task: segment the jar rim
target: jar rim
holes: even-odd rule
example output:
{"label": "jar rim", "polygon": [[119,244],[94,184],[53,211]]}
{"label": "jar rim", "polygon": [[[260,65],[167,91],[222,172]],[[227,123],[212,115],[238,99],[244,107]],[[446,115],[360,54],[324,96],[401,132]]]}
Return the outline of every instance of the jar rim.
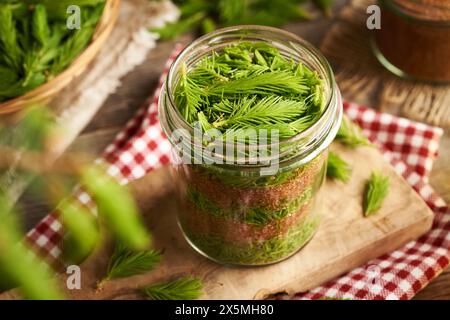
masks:
{"label": "jar rim", "polygon": [[[171,83],[175,77],[177,70],[179,70],[179,64],[184,61],[194,48],[209,40],[211,44],[220,43],[223,37],[234,32],[242,33],[240,40],[247,40],[244,35],[253,32],[264,32],[281,36],[285,38],[290,43],[294,43],[300,46],[317,61],[324,70],[328,86],[328,90],[329,94],[321,115],[311,126],[291,137],[285,139],[281,139],[277,142],[259,145],[265,147],[271,147],[282,144],[291,144],[302,140],[310,136],[322,126],[323,127],[331,113],[335,113],[333,106],[337,99],[342,106],[339,90],[335,81],[333,72],[330,65],[322,53],[311,44],[293,33],[280,29],[272,27],[255,25],[237,25],[232,27],[222,28],[202,36],[193,41],[180,52],[170,67],[161,94],[165,94],[178,119],[186,130],[192,133],[194,128],[182,115],[175,103]],[[331,133],[333,140],[339,126],[334,124],[333,132]],[[339,110],[338,123],[339,125],[342,116],[342,110]],[[330,139],[326,139],[326,145],[323,149],[331,143]],[[213,51],[213,49],[206,51],[209,52]],[[261,39],[258,41],[265,41]]]}
{"label": "jar rim", "polygon": [[[382,4],[388,9],[408,20],[421,24],[439,27],[450,27],[450,5],[443,6],[442,3],[433,3],[428,0],[379,0],[381,4]],[[425,12],[428,8],[428,13]]]}

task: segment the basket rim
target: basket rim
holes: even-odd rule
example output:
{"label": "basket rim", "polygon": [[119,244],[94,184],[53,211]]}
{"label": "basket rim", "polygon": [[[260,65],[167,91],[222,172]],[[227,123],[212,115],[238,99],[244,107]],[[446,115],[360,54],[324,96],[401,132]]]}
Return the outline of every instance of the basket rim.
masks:
{"label": "basket rim", "polygon": [[119,14],[120,0],[106,0],[105,7],[94,32],[91,40],[89,44],[79,56],[73,60],[71,64],[64,70],[53,78],[23,95],[10,99],[0,103],[0,116],[17,112],[25,107],[34,103],[45,103],[62,90],[75,78],[80,75],[91,62],[92,62],[111,32]]}

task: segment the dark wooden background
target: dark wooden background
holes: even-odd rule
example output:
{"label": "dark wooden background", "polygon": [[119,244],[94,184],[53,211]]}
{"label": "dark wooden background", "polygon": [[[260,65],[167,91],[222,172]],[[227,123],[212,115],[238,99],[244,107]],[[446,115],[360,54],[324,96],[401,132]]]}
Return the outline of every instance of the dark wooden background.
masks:
{"label": "dark wooden background", "polygon": [[[94,156],[99,155],[124,125],[142,105],[147,97],[153,93],[166,60],[174,46],[174,41],[160,42],[156,48],[150,52],[144,63],[122,79],[123,84],[114,94],[109,97],[95,117],[71,146],[70,151],[81,151]],[[450,204],[450,132],[448,128],[441,144],[440,155],[436,162],[430,178],[432,185],[445,200]],[[333,19],[326,19],[320,16],[312,21],[289,24],[285,29],[301,36],[318,47],[329,27],[333,24]],[[450,299],[450,270],[447,270],[417,295],[415,299]],[[25,222],[27,229],[32,227],[50,210],[42,202],[26,193],[20,201],[25,213]],[[335,0],[334,15],[346,4],[348,0]],[[186,35],[176,41],[186,44],[192,39],[192,35]],[[372,107],[377,108],[374,101]]]}

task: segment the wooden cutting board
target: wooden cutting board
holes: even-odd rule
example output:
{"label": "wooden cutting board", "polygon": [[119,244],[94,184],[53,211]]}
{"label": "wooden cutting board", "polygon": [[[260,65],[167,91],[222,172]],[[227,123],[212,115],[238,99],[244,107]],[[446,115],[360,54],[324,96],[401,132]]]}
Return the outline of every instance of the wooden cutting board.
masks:
{"label": "wooden cutting board", "polygon": [[[336,145],[332,148],[354,167],[350,183],[327,181],[322,190],[323,205],[326,209],[319,230],[308,245],[290,258],[277,264],[263,267],[226,267],[212,262],[201,256],[191,249],[183,238],[176,222],[176,209],[170,174],[168,168],[158,170],[135,182],[130,185],[151,230],[155,247],[164,251],[163,259],[156,269],[144,275],[110,281],[100,293],[94,289],[96,281],[104,274],[111,248],[104,248],[87,260],[82,266],[82,289],[67,292],[73,299],[130,299],[143,298],[135,288],[158,281],[164,281],[176,276],[191,274],[202,278],[205,284],[204,299],[246,299],[263,298],[269,294],[280,292],[293,293],[308,290],[387,252],[392,251],[429,230],[432,224],[433,213],[420,198],[383,158],[375,148],[363,147],[353,150]],[[373,169],[380,170],[390,178],[390,192],[379,213],[367,218],[363,217],[361,206],[364,183]]]}

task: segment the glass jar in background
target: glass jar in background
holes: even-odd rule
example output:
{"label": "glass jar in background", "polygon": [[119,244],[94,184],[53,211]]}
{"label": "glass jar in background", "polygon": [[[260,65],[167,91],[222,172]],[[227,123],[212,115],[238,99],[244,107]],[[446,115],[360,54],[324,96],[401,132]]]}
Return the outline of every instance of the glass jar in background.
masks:
{"label": "glass jar in background", "polygon": [[381,11],[381,29],[375,31],[375,40],[373,44],[374,53],[378,59],[388,70],[401,77],[436,82],[450,82],[450,0],[379,0]]}
{"label": "glass jar in background", "polygon": [[[264,42],[276,47],[284,57],[300,61],[319,74],[324,83],[325,106],[322,115],[311,127],[290,138],[276,142],[271,141],[267,144],[270,150],[279,150],[279,153],[268,153],[263,160],[255,163],[239,163],[226,154],[222,155],[224,164],[192,164],[180,160],[174,168],[178,189],[179,202],[178,219],[183,234],[192,247],[203,255],[219,263],[237,265],[263,265],[280,261],[292,255],[306,244],[317,230],[320,219],[320,208],[319,191],[326,175],[327,150],[340,125],[342,116],[342,103],[340,93],[328,62],[312,45],[292,34],[278,29],[258,26],[235,26],[210,33],[196,40],[181,52],[171,67],[159,100],[159,112],[162,128],[175,148],[186,147],[196,153],[203,153],[205,145],[192,139],[195,133],[193,127],[183,118],[174,102],[173,94],[182,72],[191,69],[202,58],[240,41],[253,42]],[[276,159],[278,169],[274,172],[262,174],[274,160]],[[181,137],[174,133],[182,129]]]}

